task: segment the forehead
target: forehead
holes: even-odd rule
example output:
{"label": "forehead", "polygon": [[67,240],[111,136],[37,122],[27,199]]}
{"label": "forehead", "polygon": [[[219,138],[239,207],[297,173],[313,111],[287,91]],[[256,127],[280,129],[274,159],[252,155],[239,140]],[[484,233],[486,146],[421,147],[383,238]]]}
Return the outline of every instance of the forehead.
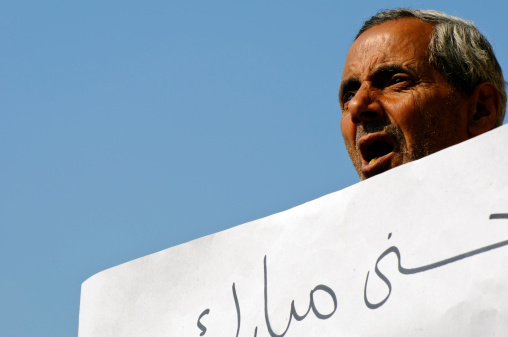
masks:
{"label": "forehead", "polygon": [[433,25],[414,18],[404,18],[386,22],[370,28],[360,35],[351,46],[347,55],[343,74],[343,78],[360,74],[373,69],[384,64],[395,63],[403,65],[410,65],[415,63],[421,65],[428,64],[428,58],[427,51],[433,29]]}

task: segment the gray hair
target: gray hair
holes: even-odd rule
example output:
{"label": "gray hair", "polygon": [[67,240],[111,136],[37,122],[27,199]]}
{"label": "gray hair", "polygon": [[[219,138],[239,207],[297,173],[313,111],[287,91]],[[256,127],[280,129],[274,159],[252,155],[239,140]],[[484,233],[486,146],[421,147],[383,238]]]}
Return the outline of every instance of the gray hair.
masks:
{"label": "gray hair", "polygon": [[477,85],[484,82],[491,82],[497,89],[500,96],[500,104],[495,127],[502,125],[505,113],[507,97],[505,87],[505,83],[501,68],[494,54],[492,46],[476,27],[473,22],[432,10],[414,10],[402,8],[398,9],[381,11],[365,22],[356,36],[355,40],[364,32],[371,27],[385,22],[403,18],[416,18],[434,25],[434,31],[431,38],[428,51],[430,64],[434,66],[456,90],[470,95]]}

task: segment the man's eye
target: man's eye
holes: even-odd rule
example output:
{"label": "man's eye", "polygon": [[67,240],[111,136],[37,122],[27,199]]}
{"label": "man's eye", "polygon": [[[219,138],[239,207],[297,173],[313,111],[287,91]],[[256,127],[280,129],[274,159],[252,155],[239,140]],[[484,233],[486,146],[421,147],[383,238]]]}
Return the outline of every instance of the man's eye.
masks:
{"label": "man's eye", "polygon": [[354,94],[353,92],[349,92],[345,94],[344,97],[344,102],[349,102],[352,98],[353,100]]}
{"label": "man's eye", "polygon": [[397,84],[405,82],[411,80],[406,76],[405,76],[395,75],[397,76],[393,76],[390,81],[390,85],[395,84]]}

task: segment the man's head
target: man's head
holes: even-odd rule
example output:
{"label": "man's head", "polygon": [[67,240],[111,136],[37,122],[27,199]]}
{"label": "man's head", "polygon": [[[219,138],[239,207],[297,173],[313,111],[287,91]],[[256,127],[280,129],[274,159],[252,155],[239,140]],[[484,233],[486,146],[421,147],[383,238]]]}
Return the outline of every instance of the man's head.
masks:
{"label": "man's head", "polygon": [[342,111],[341,128],[345,143],[354,166],[362,180],[407,162],[415,160],[478,135],[502,124],[506,103],[505,84],[501,69],[494,55],[490,44],[471,22],[434,11],[416,11],[405,9],[383,11],[364,23],[347,55],[339,95],[339,99]]}

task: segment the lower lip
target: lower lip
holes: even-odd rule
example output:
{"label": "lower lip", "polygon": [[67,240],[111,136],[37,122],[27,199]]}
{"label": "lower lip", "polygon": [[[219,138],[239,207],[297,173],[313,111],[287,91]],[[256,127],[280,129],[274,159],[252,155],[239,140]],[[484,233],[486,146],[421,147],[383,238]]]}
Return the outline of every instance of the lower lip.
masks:
{"label": "lower lip", "polygon": [[365,161],[363,161],[361,169],[361,171],[366,178],[370,177],[383,172],[391,168],[391,160],[395,153],[391,152],[379,158],[374,162],[372,163],[368,163]]}

